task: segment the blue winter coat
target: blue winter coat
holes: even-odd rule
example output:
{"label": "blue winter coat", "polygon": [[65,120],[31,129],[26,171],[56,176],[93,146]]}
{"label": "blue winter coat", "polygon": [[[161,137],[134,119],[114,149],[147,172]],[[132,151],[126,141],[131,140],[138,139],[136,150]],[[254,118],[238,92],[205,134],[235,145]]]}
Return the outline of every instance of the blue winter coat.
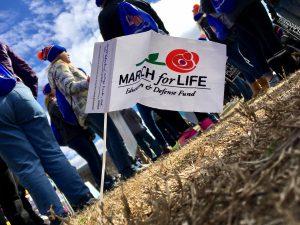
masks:
{"label": "blue winter coat", "polygon": [[211,0],[212,3],[217,12],[222,13],[230,13],[234,11],[237,6],[237,0]]}
{"label": "blue winter coat", "polygon": [[219,18],[223,18],[222,22],[230,29],[232,27],[236,20],[247,7],[251,4],[256,1],[261,1],[259,0],[209,0],[213,5],[217,13],[221,14],[223,15]]}

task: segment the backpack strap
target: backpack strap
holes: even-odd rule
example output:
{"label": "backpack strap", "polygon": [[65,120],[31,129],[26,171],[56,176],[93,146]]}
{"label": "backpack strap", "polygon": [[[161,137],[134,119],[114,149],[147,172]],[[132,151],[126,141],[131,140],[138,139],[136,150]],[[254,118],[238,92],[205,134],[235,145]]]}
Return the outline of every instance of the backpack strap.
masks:
{"label": "backpack strap", "polygon": [[145,32],[151,30],[155,30],[153,31],[159,32],[158,26],[154,19],[149,14],[138,7],[124,0],[118,4],[118,14],[123,31],[125,35],[127,35]]}
{"label": "backpack strap", "polygon": [[15,76],[1,63],[0,64],[0,96],[4,96],[10,93],[14,88],[16,84],[17,80]]}
{"label": "backpack strap", "polygon": [[[57,86],[55,82],[57,71],[55,71],[54,76],[54,81],[55,89],[58,89],[59,92],[60,91],[61,92],[58,87]],[[73,100],[72,95],[68,96],[70,97],[70,105],[73,111]],[[64,97],[66,98],[65,95]],[[54,90],[56,91],[58,91],[56,90]],[[61,94],[63,94],[62,92]]]}

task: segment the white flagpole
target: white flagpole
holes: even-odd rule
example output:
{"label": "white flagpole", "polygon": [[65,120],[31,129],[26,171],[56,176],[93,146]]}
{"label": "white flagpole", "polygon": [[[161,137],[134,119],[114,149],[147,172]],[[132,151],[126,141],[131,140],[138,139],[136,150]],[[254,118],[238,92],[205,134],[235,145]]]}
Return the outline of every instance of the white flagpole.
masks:
{"label": "white flagpole", "polygon": [[104,113],[104,128],[103,132],[104,134],[103,136],[104,144],[102,158],[102,171],[101,176],[100,193],[100,205],[104,204],[103,203],[104,193],[104,183],[105,177],[106,161],[107,143],[107,121],[108,113]]}

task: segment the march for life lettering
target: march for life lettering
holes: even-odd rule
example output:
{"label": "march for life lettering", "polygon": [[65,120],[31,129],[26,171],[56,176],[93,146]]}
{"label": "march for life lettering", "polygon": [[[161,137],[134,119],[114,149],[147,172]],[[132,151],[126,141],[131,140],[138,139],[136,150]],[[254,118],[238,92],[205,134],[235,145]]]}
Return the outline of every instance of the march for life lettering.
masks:
{"label": "march for life lettering", "polygon": [[[217,43],[199,41],[162,35],[149,31],[149,32],[117,38],[103,43],[96,43],[95,45],[88,99],[86,113],[94,113],[115,111],[131,107],[138,103],[156,108],[181,111],[208,112],[222,112],[225,78],[226,50],[225,46]],[[104,51],[105,48],[110,51]]]}
{"label": "march for life lettering", "polygon": [[[174,77],[165,72],[161,74],[157,75],[156,70],[148,67],[149,66],[143,66],[143,68],[129,74],[124,75],[120,75],[119,83],[119,87],[124,87],[133,86],[138,83],[140,84],[135,87],[130,87],[126,89],[126,94],[132,93],[145,86],[145,90],[151,90],[155,93],[162,95],[194,96],[195,96],[197,89],[209,89],[206,85],[207,76],[187,75],[185,74],[194,70],[199,62],[199,57],[197,53],[193,52],[189,52],[183,49],[175,49],[168,54],[166,58],[166,62],[158,62],[159,53],[152,53],[145,59],[141,62],[136,65],[137,67],[147,63],[152,65],[167,66],[171,70],[179,74]],[[173,87],[179,89],[173,91],[168,88]],[[146,81],[142,83],[141,81]],[[160,87],[164,87],[163,89]]]}

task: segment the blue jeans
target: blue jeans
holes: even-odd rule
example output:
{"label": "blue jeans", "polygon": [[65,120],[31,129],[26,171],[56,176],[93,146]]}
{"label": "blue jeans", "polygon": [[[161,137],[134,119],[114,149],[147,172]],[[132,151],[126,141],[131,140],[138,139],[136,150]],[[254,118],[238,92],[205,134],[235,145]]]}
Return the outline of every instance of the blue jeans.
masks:
{"label": "blue jeans", "polygon": [[69,147],[75,150],[81,157],[87,161],[88,165],[93,176],[94,180],[98,186],[100,186],[101,178],[102,160],[93,141],[88,139],[88,138],[84,133],[80,136],[78,136],[74,138],[67,143],[68,147]]}
{"label": "blue jeans", "polygon": [[176,145],[176,142],[180,136],[180,132],[178,131],[165,120],[162,118],[160,119],[155,121],[155,123],[159,129],[165,139],[168,144],[168,145],[172,146]]}
{"label": "blue jeans", "polygon": [[[114,124],[111,118],[108,116],[107,127],[107,150],[114,164],[118,170],[120,174],[126,177],[128,173],[129,174],[135,172],[131,169],[132,161],[129,155],[122,138],[118,130]],[[88,114],[88,115],[85,122],[87,126],[94,130],[94,132],[98,134],[101,137],[103,137],[104,119],[104,114]]]}
{"label": "blue jeans", "polygon": [[261,44],[260,40],[253,35],[242,27],[236,26],[232,35],[233,41],[229,41],[227,44],[227,48],[228,62],[232,64],[242,72],[249,83],[253,83],[257,79],[258,79],[264,75],[271,72],[265,57]]}
{"label": "blue jeans", "polygon": [[141,148],[146,154],[149,158],[153,159],[155,158],[152,153],[151,148],[157,157],[159,157],[162,153],[162,151],[156,139],[155,141],[151,135],[146,131],[148,130],[144,130],[134,135],[138,144]]}
{"label": "blue jeans", "polygon": [[256,74],[257,73],[253,65],[252,65],[244,59],[242,55],[240,54],[238,46],[235,44],[228,44],[227,46],[227,50],[228,62],[240,70],[243,74],[245,78],[250,84],[254,82],[257,79]]}
{"label": "blue jeans", "polygon": [[20,182],[30,193],[41,213],[46,215],[52,204],[54,210],[57,215],[62,215],[64,212],[62,205],[47,176],[46,173],[51,177],[58,187],[65,195],[72,205],[82,204],[82,200],[90,193],[88,189],[84,184],[75,169],[70,164],[60,149],[53,135],[46,116],[42,108],[34,98],[31,93],[30,89],[22,83],[17,83],[16,87],[6,96],[0,96],[0,155],[15,175],[19,178]]}
{"label": "blue jeans", "polygon": [[243,96],[246,101],[250,100],[252,97],[253,93],[251,89],[247,83],[241,78],[240,77],[236,77],[233,82],[238,88],[240,92]]}
{"label": "blue jeans", "polygon": [[235,28],[242,29],[251,35],[247,36],[252,39],[252,43],[248,44],[253,48],[249,50],[256,51],[261,55],[261,50],[266,59],[271,58],[275,54],[283,49],[283,47],[280,42],[280,40],[276,37],[271,20],[264,6],[261,1],[255,1],[249,5],[237,19],[235,22]]}
{"label": "blue jeans", "polygon": [[152,112],[152,108],[139,104],[136,105],[141,116],[146,125],[150,131],[154,136],[158,142],[161,147],[165,148],[169,145],[168,144],[159,128],[158,127],[153,118],[151,112]]}

